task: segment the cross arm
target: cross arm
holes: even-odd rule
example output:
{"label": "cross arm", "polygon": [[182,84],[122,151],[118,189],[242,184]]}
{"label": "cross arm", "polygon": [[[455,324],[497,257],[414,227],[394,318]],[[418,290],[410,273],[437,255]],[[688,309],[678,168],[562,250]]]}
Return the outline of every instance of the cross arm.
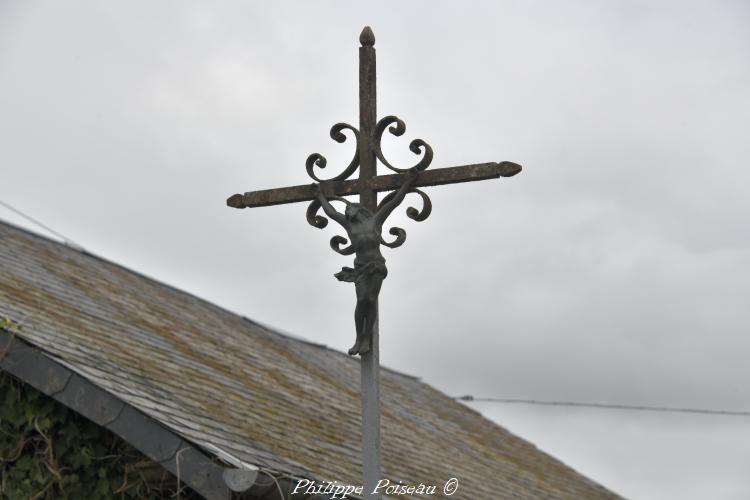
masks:
{"label": "cross arm", "polygon": [[[497,163],[493,162],[425,170],[420,172],[412,187],[423,187],[484,180],[502,177],[512,177],[521,171],[522,167],[516,163],[504,161]],[[315,200],[315,196],[312,192],[309,184],[249,192],[242,194],[236,194],[227,199],[227,206],[235,208],[249,208]],[[404,181],[406,174],[392,174],[373,177],[368,179],[356,179],[321,183],[321,192],[327,196],[337,196],[358,195],[362,190],[371,189],[378,192],[394,190],[400,188]]]}

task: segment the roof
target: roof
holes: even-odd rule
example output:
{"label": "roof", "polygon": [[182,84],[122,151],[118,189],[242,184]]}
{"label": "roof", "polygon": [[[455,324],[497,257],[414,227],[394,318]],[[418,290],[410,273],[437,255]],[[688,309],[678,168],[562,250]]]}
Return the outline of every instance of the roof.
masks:
{"label": "roof", "polygon": [[[275,474],[352,484],[361,484],[359,360],[336,350],[287,336],[208,302],[93,255],[34,234],[0,221],[0,315],[25,324],[18,336],[113,399],[150,418],[182,440],[211,456],[228,455]],[[407,484],[443,485],[450,477],[459,478],[460,492],[451,498],[620,498],[467,407],[413,377],[385,369],[381,373],[383,477]]]}

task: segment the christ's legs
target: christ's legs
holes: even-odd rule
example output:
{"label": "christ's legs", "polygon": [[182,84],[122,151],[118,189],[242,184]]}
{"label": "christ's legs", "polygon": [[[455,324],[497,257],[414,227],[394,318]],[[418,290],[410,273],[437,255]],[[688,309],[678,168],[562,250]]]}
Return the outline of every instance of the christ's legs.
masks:
{"label": "christ's legs", "polygon": [[355,316],[356,340],[354,346],[347,352],[351,355],[359,353],[366,321],[366,317],[367,305],[360,300],[358,300],[355,309]]}
{"label": "christ's legs", "polygon": [[357,329],[357,336],[355,345],[349,350],[349,354],[363,354],[370,351],[371,344],[372,330],[376,316],[375,309],[375,302],[368,298],[358,299],[355,311],[355,321]]}
{"label": "christ's legs", "polygon": [[362,326],[362,331],[358,330],[357,344],[359,353],[364,354],[370,351],[372,346],[372,337],[374,325],[377,318],[377,299],[382,283],[382,277],[376,274],[367,279],[361,281],[357,286],[358,297],[357,308],[363,310],[364,318],[364,323]]}

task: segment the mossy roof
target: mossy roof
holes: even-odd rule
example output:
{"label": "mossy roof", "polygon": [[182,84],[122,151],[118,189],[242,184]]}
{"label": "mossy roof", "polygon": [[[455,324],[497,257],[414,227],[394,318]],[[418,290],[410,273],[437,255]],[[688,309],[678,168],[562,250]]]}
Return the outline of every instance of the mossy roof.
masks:
{"label": "mossy roof", "polygon": [[[155,419],[186,440],[212,453],[219,449],[243,461],[276,473],[353,484],[361,483],[359,360],[338,351],[288,336],[211,303],[113,263],[0,221],[0,315],[25,323],[20,336],[114,396]],[[467,407],[416,378],[386,369],[381,372],[383,474],[388,479],[409,484],[442,484],[451,477],[459,478],[460,492],[451,498],[484,499],[509,498],[620,498],[613,493]]]}

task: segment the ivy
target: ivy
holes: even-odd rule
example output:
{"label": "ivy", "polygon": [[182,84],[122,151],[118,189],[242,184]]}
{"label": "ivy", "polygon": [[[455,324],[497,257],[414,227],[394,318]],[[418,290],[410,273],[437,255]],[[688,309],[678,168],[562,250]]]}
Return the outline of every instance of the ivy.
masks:
{"label": "ivy", "polygon": [[13,321],[7,318],[0,316],[0,328],[12,332],[16,332],[20,330],[20,326]]}
{"label": "ivy", "polygon": [[[152,461],[116,435],[86,419],[60,403],[0,370],[0,498],[12,500],[19,499],[47,500],[172,499],[193,500],[201,497],[183,485],[178,492],[176,480],[163,469],[155,469]],[[0,328],[11,333],[17,332],[20,326],[0,316]],[[154,471],[161,475],[161,481],[154,479]]]}

